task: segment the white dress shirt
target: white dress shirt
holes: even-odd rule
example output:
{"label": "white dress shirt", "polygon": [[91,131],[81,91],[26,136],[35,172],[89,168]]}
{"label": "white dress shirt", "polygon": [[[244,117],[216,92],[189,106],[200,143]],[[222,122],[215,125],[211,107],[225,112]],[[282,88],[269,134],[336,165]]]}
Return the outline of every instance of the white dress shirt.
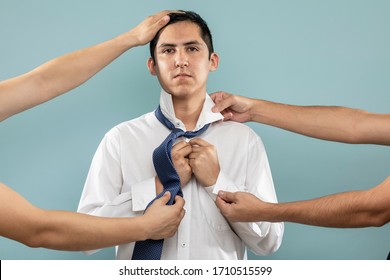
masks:
{"label": "white dress shirt", "polygon": [[[246,246],[257,255],[266,255],[276,251],[281,244],[284,228],[283,223],[258,222],[254,223],[230,223],[224,218],[215,204],[216,196],[219,190],[249,192],[268,202],[277,202],[275,191],[266,152],[260,138],[247,126],[239,123],[217,121],[223,118],[221,114],[210,112],[214,103],[206,93],[206,99],[195,130],[199,129],[208,123],[212,123],[205,133],[198,136],[216,147],[221,171],[214,186],[205,187],[193,177],[182,189],[185,202],[186,214],[173,238],[165,239],[161,259],[212,259],[223,260],[246,259]],[[170,133],[169,129],[159,122],[154,113],[150,112],[138,118],[117,125],[106,134],[95,154],[86,181],[78,209],[79,212],[106,217],[128,217],[142,215],[147,204],[156,196],[155,181],[156,174],[152,160],[152,154],[155,148],[159,146]],[[162,90],[160,100],[161,112],[177,127],[185,131],[185,126],[175,115],[171,96]],[[116,247],[117,259],[131,259],[135,242]]]}

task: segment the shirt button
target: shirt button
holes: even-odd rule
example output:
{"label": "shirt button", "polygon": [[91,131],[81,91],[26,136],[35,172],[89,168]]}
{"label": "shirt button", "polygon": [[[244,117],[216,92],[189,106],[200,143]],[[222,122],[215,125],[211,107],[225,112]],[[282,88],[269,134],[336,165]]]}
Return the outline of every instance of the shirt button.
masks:
{"label": "shirt button", "polygon": [[186,248],[187,244],[183,242],[182,241],[181,246],[182,248]]}

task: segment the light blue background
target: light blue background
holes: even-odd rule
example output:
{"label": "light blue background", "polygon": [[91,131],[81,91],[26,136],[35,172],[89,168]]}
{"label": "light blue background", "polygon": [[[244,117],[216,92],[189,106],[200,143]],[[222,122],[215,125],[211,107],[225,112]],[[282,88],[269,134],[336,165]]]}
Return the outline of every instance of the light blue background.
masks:
{"label": "light blue background", "polygon": [[[132,28],[147,16],[163,9],[179,9],[194,10],[206,19],[214,35],[215,47],[221,58],[220,69],[209,76],[208,91],[223,90],[248,96],[286,103],[305,105],[338,105],[360,108],[376,112],[389,113],[390,95],[390,1],[335,1],[258,1],[156,1],[102,0],[98,1],[0,0],[0,79],[4,80],[23,73],[54,57],[104,41]],[[129,51],[85,84],[64,96],[11,118],[0,124],[0,180],[13,188],[35,205],[48,209],[76,210],[91,159],[104,133],[117,124],[154,109],[158,105],[159,85],[155,78],[149,75],[145,63],[148,56],[148,47],[141,47]],[[249,124],[262,138],[267,150],[279,201],[289,201],[307,199],[337,192],[369,188],[383,181],[389,174],[389,148],[373,145],[348,145],[317,140],[258,124]],[[390,248],[390,225],[379,228],[353,229],[331,229],[286,223],[284,240],[279,252],[259,259],[385,259]],[[33,249],[0,237],[0,259],[112,259],[114,255],[113,247],[91,256],[86,256],[78,252],[65,252],[42,249]]]}

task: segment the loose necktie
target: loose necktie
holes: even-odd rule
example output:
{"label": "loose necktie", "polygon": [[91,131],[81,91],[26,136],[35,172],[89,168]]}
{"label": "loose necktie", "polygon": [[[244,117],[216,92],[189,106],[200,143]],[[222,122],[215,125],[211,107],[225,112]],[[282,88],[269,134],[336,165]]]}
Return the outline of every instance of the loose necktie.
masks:
{"label": "loose necktie", "polygon": [[[209,123],[198,131],[190,132],[185,132],[182,130],[177,128],[162,114],[160,105],[155,112],[157,119],[168,128],[172,131],[171,132],[161,145],[154,150],[153,155],[153,163],[157,174],[164,188],[163,192],[158,195],[147,205],[146,209],[157,199],[161,197],[167,191],[171,192],[171,197],[167,205],[172,205],[174,202],[176,194],[177,195],[183,196],[181,189],[180,178],[174,167],[171,155],[171,151],[173,144],[178,137],[192,138],[204,132],[209,127]],[[157,260],[161,258],[164,239],[158,240],[149,240],[151,239],[143,241],[137,241],[134,248],[132,259],[135,260]]]}

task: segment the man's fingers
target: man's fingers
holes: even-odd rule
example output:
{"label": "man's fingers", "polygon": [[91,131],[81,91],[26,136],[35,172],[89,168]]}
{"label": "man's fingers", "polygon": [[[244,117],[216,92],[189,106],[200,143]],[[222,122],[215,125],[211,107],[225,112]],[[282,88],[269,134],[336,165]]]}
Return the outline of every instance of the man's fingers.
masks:
{"label": "man's fingers", "polygon": [[226,216],[227,215],[229,211],[229,207],[231,207],[231,204],[226,202],[222,198],[217,196],[216,200],[216,204],[217,206],[220,210],[222,214],[222,215]]}
{"label": "man's fingers", "polygon": [[228,203],[236,202],[235,201],[235,193],[224,191],[219,191],[218,193],[218,197],[222,199],[224,201]]}
{"label": "man's fingers", "polygon": [[168,23],[170,19],[169,15],[166,15],[160,19],[156,24],[158,28],[160,28],[164,26]]}
{"label": "man's fingers", "polygon": [[224,121],[227,121],[233,118],[233,113],[229,111],[229,107],[233,105],[233,100],[231,95],[224,92],[217,92],[210,95],[215,104],[212,108],[212,112],[218,113],[218,112],[222,114],[224,118]]}
{"label": "man's fingers", "polygon": [[160,29],[166,25],[169,21],[170,20],[170,16],[168,16],[172,13],[181,13],[183,12],[172,10],[165,10],[153,15],[152,15],[148,18],[150,18],[150,27],[153,29],[159,30]]}
{"label": "man's fingers", "polygon": [[221,197],[217,196],[216,201],[217,207],[221,209],[222,208],[223,208],[225,204],[226,204],[228,203],[224,201]]}
{"label": "man's fingers", "polygon": [[198,155],[201,153],[197,152],[194,152],[194,151],[188,155],[188,157],[191,161],[191,159],[195,159],[200,156]]}
{"label": "man's fingers", "polygon": [[192,146],[186,142],[183,141],[173,146],[172,150],[172,154],[173,153],[180,155],[182,157],[187,157],[192,151]]}
{"label": "man's fingers", "polygon": [[176,151],[184,148],[187,146],[191,146],[186,142],[184,141],[180,141],[173,145],[172,150],[172,151]]}
{"label": "man's fingers", "polygon": [[180,196],[176,196],[175,199],[175,204],[171,207],[174,207],[180,209],[180,220],[183,219],[183,218],[185,214],[185,207],[184,209],[185,200]]}
{"label": "man's fingers", "polygon": [[221,100],[222,98],[222,96],[223,92],[219,91],[220,92],[215,92],[211,94],[209,94],[210,97],[215,104],[216,102]]}
{"label": "man's fingers", "polygon": [[215,104],[216,105],[212,108],[212,112],[221,112],[232,105],[233,100],[232,99],[232,95],[228,94],[224,92],[217,92],[210,95],[210,96],[213,100]]}
{"label": "man's fingers", "polygon": [[223,118],[224,116],[224,121],[225,121],[229,120],[233,118],[233,113],[229,112],[222,112]]}
{"label": "man's fingers", "polygon": [[[190,140],[189,144],[192,146],[196,145],[202,147],[210,145],[210,143],[200,138],[194,138]],[[194,146],[193,148],[195,148]]]}
{"label": "man's fingers", "polygon": [[175,198],[175,202],[174,206],[178,208],[183,208],[184,204],[185,204],[185,200],[180,196],[177,195]]}
{"label": "man's fingers", "polygon": [[163,196],[158,199],[165,205],[167,204],[171,196],[171,193],[168,191],[166,191]]}
{"label": "man's fingers", "polygon": [[161,27],[168,23],[170,19],[169,14],[178,12],[179,11],[169,10],[165,10],[156,14],[155,17],[159,20],[157,20],[156,24]]}
{"label": "man's fingers", "polygon": [[164,26],[169,22],[170,18],[170,14],[175,13],[185,13],[185,12],[177,10],[165,10],[155,15],[159,18],[159,19],[156,24],[159,28],[163,27]]}

